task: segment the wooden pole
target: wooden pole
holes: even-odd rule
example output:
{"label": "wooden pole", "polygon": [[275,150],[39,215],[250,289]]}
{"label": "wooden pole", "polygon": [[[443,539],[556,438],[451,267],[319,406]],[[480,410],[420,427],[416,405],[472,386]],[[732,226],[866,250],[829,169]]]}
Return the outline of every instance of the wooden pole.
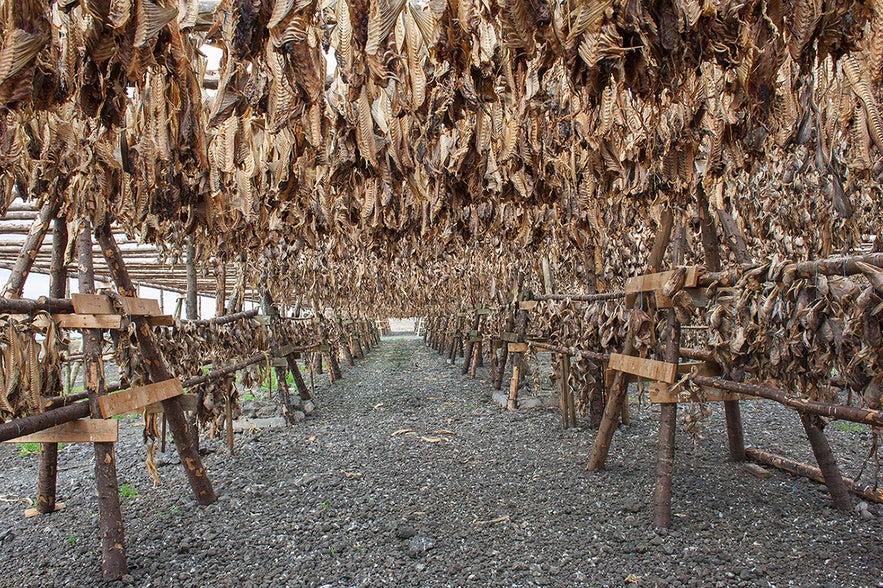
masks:
{"label": "wooden pole", "polygon": [[226,264],[219,262],[215,266],[216,290],[216,316],[222,316],[225,314],[226,290]]}
{"label": "wooden pole", "polygon": [[825,482],[831,495],[835,508],[843,512],[852,510],[852,502],[827,439],[822,430],[821,419],[815,415],[801,414],[800,417]]}
{"label": "wooden pole", "polygon": [[[174,438],[181,462],[185,467],[189,482],[199,504],[207,505],[216,501],[216,497],[198,452],[193,443],[179,398],[175,397],[162,401],[163,410]],[[147,372],[152,382],[162,382],[173,377],[156,343],[150,326],[145,318],[133,317],[136,328],[136,335],[138,343]],[[121,295],[132,296],[135,290],[108,224],[98,228],[98,238],[108,265]]]}
{"label": "wooden pole", "polygon": [[[656,468],[656,482],[653,497],[653,525],[658,528],[668,528],[671,524],[671,504],[675,433],[677,416],[677,403],[662,403],[660,407],[660,419]],[[663,334],[664,346],[664,361],[677,364],[679,360],[680,326],[674,309],[669,309]]]}
{"label": "wooden pole", "polygon": [[[120,508],[114,444],[109,442],[94,443],[95,466],[94,466],[98,497],[99,532],[102,548],[102,561],[103,577],[105,581],[119,580],[127,570],[122,517]],[[89,393],[89,405],[92,418],[102,418],[98,400],[99,396],[106,394],[103,367],[101,356],[103,341],[101,329],[86,329],[82,331],[84,362],[84,386]],[[92,258],[91,222],[83,218],[77,241],[80,293],[95,294]]]}
{"label": "wooden pole", "polygon": [[[709,204],[700,184],[697,194],[701,236],[707,269],[714,272],[721,271],[721,261],[719,239],[715,226],[709,215]],[[724,406],[728,443],[730,456],[733,461],[740,462],[745,461],[745,450],[744,435],[739,400],[725,400]],[[740,235],[728,235],[727,243],[733,244],[731,250],[739,263],[747,263],[751,261]],[[717,211],[726,232],[733,229],[724,222],[728,215],[721,216],[722,211]]]}
{"label": "wooden pole", "polygon": [[[58,443],[41,443],[41,447],[38,474],[37,504],[35,509],[44,514],[53,512],[56,508]],[[49,290],[50,298],[65,298],[67,286],[67,271],[64,261],[68,240],[67,224],[64,219],[56,218],[54,222],[52,252],[52,260]],[[56,383],[55,390],[56,395],[62,393],[60,380]]]}
{"label": "wooden pole", "polygon": [[7,298],[17,298],[21,296],[26,279],[33,265],[49,227],[51,221],[55,216],[57,206],[55,202],[49,200],[43,206],[35,219],[21,248],[18,256],[11,270],[9,278],[0,295]]}
{"label": "wooden pole", "polygon": [[[507,405],[507,410],[513,411],[517,409],[517,396],[520,380],[522,373],[525,354],[522,352],[515,352],[513,355],[513,371]],[[528,318],[528,311],[518,309],[516,317],[516,337],[518,342],[524,342],[527,328]]]}
{"label": "wooden pole", "polygon": [[[777,468],[790,473],[808,478],[820,483],[825,483],[825,478],[823,472],[818,468],[789,459],[785,457],[754,448],[746,448],[747,457],[762,464]],[[862,497],[883,504],[883,488],[860,484],[849,478],[841,478],[848,491]]]}
{"label": "wooden pole", "polygon": [[559,400],[559,408],[561,412],[563,429],[567,429],[570,425],[569,406],[567,402],[567,395],[571,393],[568,379],[568,375],[570,359],[568,355],[564,354],[558,354],[558,378]]}
{"label": "wooden pole", "polygon": [[185,315],[188,320],[195,320],[199,319],[198,302],[198,295],[197,276],[195,256],[195,247],[189,239],[186,247],[185,262],[187,283],[185,305]]}

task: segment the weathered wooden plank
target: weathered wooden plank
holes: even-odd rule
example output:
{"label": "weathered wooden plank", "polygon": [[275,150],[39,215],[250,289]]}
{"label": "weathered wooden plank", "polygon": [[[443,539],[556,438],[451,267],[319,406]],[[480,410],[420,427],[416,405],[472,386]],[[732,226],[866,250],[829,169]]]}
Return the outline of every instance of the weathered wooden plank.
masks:
{"label": "weathered wooden plank", "polygon": [[75,293],[71,295],[74,310],[77,314],[110,315],[118,314],[109,297],[103,295]]}
{"label": "weathered wooden plank", "polygon": [[121,297],[122,303],[128,315],[137,316],[144,316],[153,317],[163,315],[158,300],[133,297]]}
{"label": "weathered wooden plank", "polygon": [[184,394],[183,388],[178,378],[172,379],[122,391],[109,395],[99,397],[98,401],[102,416],[106,418],[117,415],[127,414],[164,400]]}
{"label": "weathered wooden plank", "polygon": [[508,342],[508,349],[509,353],[523,353],[528,351],[528,343],[524,342]]}
{"label": "weathered wooden plank", "polygon": [[116,442],[118,438],[118,421],[114,420],[88,419],[81,419],[59,425],[5,442],[26,443],[63,443],[86,442]]}
{"label": "weathered wooden plank", "polygon": [[90,329],[117,330],[121,328],[122,324],[122,317],[118,315],[98,314],[60,314],[53,317],[59,328],[76,329]]}
{"label": "weathered wooden plank", "polygon": [[672,383],[676,382],[678,365],[677,364],[632,356],[612,353],[608,364],[610,369],[636,375],[651,380]]}
{"label": "weathered wooden plank", "polygon": [[326,353],[330,351],[330,345],[326,343],[325,343],[314,346],[312,350],[315,352]]}
{"label": "weathered wooden plank", "polygon": [[[652,273],[628,278],[626,282],[625,289],[626,294],[633,294],[661,290],[676,270],[670,270],[664,272]],[[685,279],[684,288],[694,288],[698,286],[699,266],[687,266]]]}
{"label": "weathered wooden plank", "polygon": [[535,309],[539,301],[533,300],[519,301],[519,310],[531,311]]}
{"label": "weathered wooden plank", "polygon": [[258,323],[263,326],[269,326],[271,323],[271,317],[267,315],[257,315],[252,318]]}
{"label": "weathered wooden plank", "polygon": [[475,311],[477,315],[488,315],[492,314],[493,310],[494,309],[488,308],[479,308]]}
{"label": "weathered wooden plank", "polygon": [[286,345],[279,347],[277,351],[277,356],[284,357],[296,352],[298,349],[296,345],[292,344],[286,344]]}
{"label": "weathered wooden plank", "polygon": [[278,357],[273,357],[271,361],[272,367],[281,368],[287,368],[288,366],[287,358],[284,356],[280,356]]}

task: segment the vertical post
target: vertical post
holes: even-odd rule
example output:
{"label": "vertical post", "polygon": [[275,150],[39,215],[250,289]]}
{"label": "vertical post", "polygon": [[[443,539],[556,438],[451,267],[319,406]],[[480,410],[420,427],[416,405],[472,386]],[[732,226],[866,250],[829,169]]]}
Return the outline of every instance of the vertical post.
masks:
{"label": "vertical post", "polygon": [[558,371],[559,407],[562,418],[562,425],[564,429],[568,428],[570,424],[569,406],[567,402],[567,397],[570,393],[570,388],[567,375],[570,359],[569,355],[562,353],[558,355]]}
{"label": "vertical post", "polygon": [[[56,508],[58,443],[41,443],[38,476],[37,511],[44,514],[53,512]],[[67,271],[64,261],[68,240],[67,222],[61,218],[56,218],[54,222],[49,292],[50,298],[62,298],[66,296],[67,284]],[[56,383],[57,393],[61,393],[62,384],[60,380]]]}
{"label": "vertical post", "polygon": [[[514,353],[512,358],[513,362],[513,373],[510,385],[510,390],[507,405],[507,410],[513,411],[517,409],[517,395],[523,368],[525,354],[519,351]],[[516,334],[517,342],[524,343],[528,319],[528,311],[519,309],[516,315]]]}
{"label": "vertical post", "polygon": [[818,416],[801,413],[800,417],[826,485],[830,491],[835,509],[846,512],[852,510],[852,503],[847,489],[827,439],[822,429],[821,420]]}
{"label": "vertical post", "polygon": [[195,320],[199,318],[198,305],[198,296],[197,277],[195,257],[195,247],[189,239],[186,248],[186,253],[185,262],[187,282],[185,309],[186,318],[189,320]]}
{"label": "vertical post", "polygon": [[[664,403],[660,405],[660,421],[658,437],[658,446],[656,466],[656,482],[653,497],[653,525],[658,528],[668,528],[671,523],[671,506],[674,448],[677,412],[677,402],[673,403]],[[664,345],[664,361],[671,363],[679,363],[680,335],[680,326],[674,309],[668,309],[667,318],[662,338]]]}
{"label": "vertical post", "polygon": [[[216,501],[215,494],[198,452],[192,440],[179,398],[175,397],[161,402],[178,451],[197,501],[205,506]],[[142,317],[133,317],[136,327],[136,336],[145,366],[152,382],[160,382],[174,378],[155,341],[153,333],[146,319]],[[121,295],[133,296],[134,288],[117,245],[112,235],[108,223],[98,228],[98,236],[108,267]]]}
{"label": "vertical post", "polygon": [[[225,311],[226,291],[226,264],[219,260],[215,266],[216,290],[216,316],[223,316]],[[189,285],[189,273],[188,275],[188,287]]]}
{"label": "vertical post", "polygon": [[[126,572],[126,557],[117,478],[114,443],[103,442],[94,444],[95,474],[98,496],[99,531],[102,548],[102,561],[103,577],[105,581],[119,580]],[[97,398],[106,393],[102,359],[103,337],[100,329],[83,329],[84,383],[89,396],[91,418],[102,418]],[[95,291],[92,251],[91,221],[83,219],[77,241],[79,276],[79,292],[93,295]]]}
{"label": "vertical post", "polygon": [[474,347],[475,349],[475,344],[472,340],[471,331],[477,331],[479,327],[481,317],[476,310],[474,313],[474,317],[472,323],[472,327],[469,333],[465,351],[464,364],[462,369],[462,373],[465,374],[469,371],[472,366]]}
{"label": "vertical post", "polygon": [[[721,270],[721,261],[719,240],[715,224],[710,217],[709,204],[701,184],[698,186],[697,201],[697,206],[699,210],[700,235],[705,255],[705,263],[708,270],[714,272]],[[729,450],[731,459],[737,462],[744,462],[746,458],[743,427],[741,417],[740,405],[738,400],[726,400],[723,402],[725,415]],[[731,250],[739,263],[751,263],[751,258],[741,236],[736,232],[731,234],[727,242],[731,244]],[[726,220],[733,220],[724,211],[717,211],[725,232],[735,230],[735,223],[729,225]]]}

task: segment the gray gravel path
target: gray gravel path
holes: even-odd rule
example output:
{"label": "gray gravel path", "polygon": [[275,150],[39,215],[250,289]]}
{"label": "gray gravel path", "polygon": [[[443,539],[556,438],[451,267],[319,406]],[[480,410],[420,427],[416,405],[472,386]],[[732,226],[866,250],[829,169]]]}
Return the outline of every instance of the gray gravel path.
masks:
{"label": "gray gravel path", "polygon": [[[823,486],[779,472],[761,481],[727,460],[723,419],[717,406],[697,443],[679,427],[676,452],[673,529],[657,533],[651,526],[650,500],[654,479],[657,407],[635,408],[632,425],[617,432],[606,472],[590,473],[583,469],[595,433],[587,430],[561,431],[557,411],[544,409],[509,413],[491,402],[486,369],[471,381],[414,338],[390,337],[332,387],[323,380],[318,392],[319,410],[298,426],[237,434],[237,454],[228,458],[216,441],[203,444],[217,450],[204,458],[220,498],[214,506],[196,507],[176,458],[161,456],[162,486],[153,489],[144,468],[138,421],[124,421],[118,451],[120,481],[137,489],[137,497],[122,499],[130,569],[126,582],[138,586],[620,586],[636,579],[639,586],[879,586],[883,580],[883,513],[873,504],[865,515],[833,512]],[[37,456],[19,457],[16,445],[0,445],[0,518],[0,586],[102,586],[90,446],[78,445],[62,449],[58,492],[68,508],[48,517],[23,519],[21,498],[35,494]],[[747,442],[806,461],[812,459],[796,415],[767,403],[743,403]],[[841,431],[831,426],[829,436],[846,474],[854,474],[868,445],[868,431]]]}

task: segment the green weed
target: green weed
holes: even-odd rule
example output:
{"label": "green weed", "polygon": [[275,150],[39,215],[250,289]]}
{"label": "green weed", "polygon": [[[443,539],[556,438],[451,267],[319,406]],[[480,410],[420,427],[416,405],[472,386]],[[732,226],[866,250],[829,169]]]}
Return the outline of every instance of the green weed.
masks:
{"label": "green weed", "polygon": [[40,452],[40,443],[32,442],[28,442],[24,443],[18,443],[19,451],[19,457],[24,458],[31,454]]}
{"label": "green weed", "polygon": [[860,424],[848,422],[836,422],[835,425],[836,430],[846,432],[863,432],[868,430],[867,425]]}
{"label": "green weed", "polygon": [[172,506],[170,510],[171,514],[175,515],[179,515],[181,514],[181,510],[179,507],[175,506]]}
{"label": "green weed", "polygon": [[331,499],[326,499],[326,500],[319,504],[319,506],[322,510],[326,510],[330,508],[332,503]]}
{"label": "green weed", "polygon": [[119,489],[120,495],[124,498],[134,498],[138,496],[138,492],[136,488],[128,483],[121,484]]}
{"label": "green weed", "polygon": [[75,547],[78,543],[78,538],[74,535],[69,535],[66,537],[66,541],[70,547]]}

